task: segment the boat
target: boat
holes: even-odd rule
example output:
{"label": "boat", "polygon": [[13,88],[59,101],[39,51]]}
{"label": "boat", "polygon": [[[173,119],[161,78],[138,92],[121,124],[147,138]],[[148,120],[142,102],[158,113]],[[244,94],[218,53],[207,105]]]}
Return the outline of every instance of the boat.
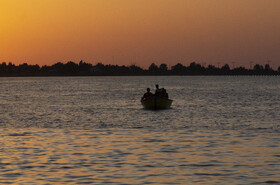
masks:
{"label": "boat", "polygon": [[142,106],[146,109],[157,110],[164,109],[168,109],[170,108],[173,101],[173,100],[160,96],[153,95],[153,96],[148,97],[150,98],[142,99],[141,102]]}

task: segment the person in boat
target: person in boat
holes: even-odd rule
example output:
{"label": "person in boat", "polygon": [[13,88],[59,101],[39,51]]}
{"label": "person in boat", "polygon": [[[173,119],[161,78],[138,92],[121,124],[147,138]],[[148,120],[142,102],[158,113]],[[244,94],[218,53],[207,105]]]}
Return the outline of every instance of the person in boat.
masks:
{"label": "person in boat", "polygon": [[143,100],[147,99],[153,95],[150,91],[150,88],[147,88],[147,92],[145,93],[141,99],[142,100]]}
{"label": "person in boat", "polygon": [[162,96],[166,98],[170,98],[168,96],[168,92],[167,94],[166,89],[163,88],[163,91]]}
{"label": "person in boat", "polygon": [[155,94],[156,96],[160,96],[163,97],[168,98],[168,94],[164,88],[159,89],[159,85],[157,84],[156,83],[156,87]]}
{"label": "person in boat", "polygon": [[156,83],[155,88],[156,86],[155,95],[158,96],[161,94],[161,89],[159,89],[159,85],[157,84]]}

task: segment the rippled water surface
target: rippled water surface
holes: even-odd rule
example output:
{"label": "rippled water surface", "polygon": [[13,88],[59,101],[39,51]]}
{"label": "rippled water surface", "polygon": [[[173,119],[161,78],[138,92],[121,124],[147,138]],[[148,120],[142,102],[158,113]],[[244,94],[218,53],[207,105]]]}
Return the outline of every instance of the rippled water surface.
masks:
{"label": "rippled water surface", "polygon": [[[280,184],[280,77],[227,77],[222,77],[53,77],[31,78],[0,78],[0,133],[1,137],[0,160],[0,184]],[[168,90],[169,95],[174,101],[171,109],[160,111],[153,111],[143,110],[139,100],[147,87],[153,88],[156,83]]]}

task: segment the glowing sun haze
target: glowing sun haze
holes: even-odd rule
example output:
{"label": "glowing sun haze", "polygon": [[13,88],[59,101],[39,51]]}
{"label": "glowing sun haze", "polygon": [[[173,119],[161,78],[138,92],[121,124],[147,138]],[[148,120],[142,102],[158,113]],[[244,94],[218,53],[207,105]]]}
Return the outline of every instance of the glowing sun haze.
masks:
{"label": "glowing sun haze", "polygon": [[172,65],[180,62],[186,65],[193,61],[209,64],[226,63],[249,67],[249,62],[264,64],[270,59],[272,67],[278,67],[280,63],[280,0],[274,0],[0,0],[0,62],[12,62],[18,65],[25,62],[29,64],[50,65],[57,62],[78,61],[83,60],[93,64],[97,63],[126,65],[135,64],[145,68],[154,61],[156,64],[165,63]]}

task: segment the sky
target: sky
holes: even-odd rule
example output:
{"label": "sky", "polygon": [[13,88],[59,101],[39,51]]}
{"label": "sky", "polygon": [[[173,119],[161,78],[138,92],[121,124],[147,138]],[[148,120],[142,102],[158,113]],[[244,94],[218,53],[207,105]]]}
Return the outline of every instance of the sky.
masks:
{"label": "sky", "polygon": [[64,63],[69,61],[78,62],[82,60],[89,63],[95,64],[99,62],[106,64],[130,65],[134,64],[146,68],[152,63],[160,64],[165,63],[171,66],[180,63],[187,65],[194,61],[203,65],[223,66],[226,62],[231,67],[243,66],[247,68],[257,63],[263,65],[268,63],[275,69],[280,66],[280,0],[274,0],[0,0],[0,62],[11,62],[18,65],[23,63],[45,65],[51,65],[58,62]]}

